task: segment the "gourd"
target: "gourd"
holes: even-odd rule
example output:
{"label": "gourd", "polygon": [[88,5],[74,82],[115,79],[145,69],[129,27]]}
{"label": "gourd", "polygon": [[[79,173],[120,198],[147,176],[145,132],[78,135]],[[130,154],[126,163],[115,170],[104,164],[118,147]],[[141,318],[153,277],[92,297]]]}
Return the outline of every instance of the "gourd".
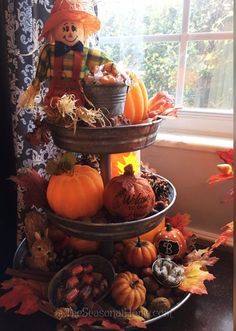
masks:
{"label": "gourd", "polygon": [[126,100],[124,110],[124,114],[126,118],[130,120],[131,124],[136,124],[140,123],[147,118],[148,101],[148,97],[146,88],[143,81],[140,79],[135,79],[130,87],[126,96]]}
{"label": "gourd", "polygon": [[75,165],[71,171],[58,175],[54,175],[50,178],[47,190],[47,200],[52,210],[57,214],[64,217],[72,219],[77,219],[77,218],[94,216],[103,205],[103,194],[104,188],[102,179],[99,173],[94,169],[86,165]]}
{"label": "gourd", "polygon": [[104,205],[108,211],[111,215],[120,217],[123,221],[130,221],[142,218],[149,214],[152,210],[155,204],[155,195],[148,181],[141,177],[134,175],[132,164],[128,164],[124,169],[125,171],[123,175],[117,176],[111,179],[106,186],[104,192]]}
{"label": "gourd", "polygon": [[186,250],[186,241],[182,233],[177,229],[172,227],[171,223],[167,223],[166,228],[159,232],[156,236],[154,240],[155,245],[157,249],[158,254],[159,254],[164,257],[179,258],[180,258],[185,254]]}
{"label": "gourd", "polygon": [[135,274],[127,271],[128,272],[121,273],[117,276],[113,282],[112,287],[112,297],[118,305],[128,309],[136,309],[143,305],[145,301],[146,297],[146,289],[142,280]]}
{"label": "gourd", "polygon": [[133,267],[142,268],[148,267],[151,266],[156,259],[157,255],[157,252],[155,247],[151,242],[144,240],[140,240],[140,238],[139,237],[137,241],[130,242],[125,246],[124,253],[124,257],[128,265]]}

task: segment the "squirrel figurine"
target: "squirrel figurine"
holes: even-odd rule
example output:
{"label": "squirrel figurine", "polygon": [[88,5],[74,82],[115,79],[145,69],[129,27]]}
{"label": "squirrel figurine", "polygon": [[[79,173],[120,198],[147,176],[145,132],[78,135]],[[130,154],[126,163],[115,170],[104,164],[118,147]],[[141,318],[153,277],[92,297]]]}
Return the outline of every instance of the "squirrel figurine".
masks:
{"label": "squirrel figurine", "polygon": [[51,271],[54,266],[56,255],[52,242],[48,237],[48,229],[46,229],[43,238],[39,232],[35,232],[34,235],[35,239],[32,245],[31,250],[31,256],[27,257],[26,260],[26,264],[29,268],[44,271]]}

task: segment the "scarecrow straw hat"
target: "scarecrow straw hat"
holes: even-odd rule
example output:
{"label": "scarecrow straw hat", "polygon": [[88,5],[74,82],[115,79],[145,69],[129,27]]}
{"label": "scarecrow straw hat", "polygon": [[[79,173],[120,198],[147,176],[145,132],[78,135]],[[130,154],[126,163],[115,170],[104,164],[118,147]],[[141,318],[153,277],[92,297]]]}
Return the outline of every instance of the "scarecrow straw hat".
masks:
{"label": "scarecrow straw hat", "polygon": [[39,38],[39,40],[46,38],[51,31],[60,24],[66,21],[81,22],[84,26],[86,36],[90,36],[96,32],[100,29],[100,20],[96,16],[94,12],[94,2],[91,0],[55,0],[55,2],[50,15],[44,26],[42,33]]}

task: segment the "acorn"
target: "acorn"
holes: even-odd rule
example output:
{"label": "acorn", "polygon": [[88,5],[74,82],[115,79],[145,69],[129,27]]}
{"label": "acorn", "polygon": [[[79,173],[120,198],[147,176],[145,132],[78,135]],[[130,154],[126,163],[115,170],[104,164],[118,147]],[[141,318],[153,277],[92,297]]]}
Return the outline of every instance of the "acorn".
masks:
{"label": "acorn", "polygon": [[171,307],[171,303],[170,302],[167,298],[163,297],[157,297],[159,298],[155,298],[151,303],[149,309],[150,307],[151,315],[154,316],[158,316],[165,313],[165,312],[169,311]]}

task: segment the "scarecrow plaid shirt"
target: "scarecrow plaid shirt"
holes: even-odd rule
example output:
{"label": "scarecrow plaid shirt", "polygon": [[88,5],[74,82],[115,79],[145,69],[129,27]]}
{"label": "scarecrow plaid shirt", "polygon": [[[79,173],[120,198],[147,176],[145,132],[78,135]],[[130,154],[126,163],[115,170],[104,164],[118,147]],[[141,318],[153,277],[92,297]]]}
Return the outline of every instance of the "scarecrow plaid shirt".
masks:
{"label": "scarecrow plaid shirt", "polygon": [[[35,87],[39,87],[40,83],[47,79],[51,80],[53,76],[53,69],[54,59],[55,45],[51,44],[47,44],[41,51],[39,57],[39,61],[36,73],[36,76],[32,83]],[[92,49],[84,47],[82,54],[82,59],[80,75],[79,79],[83,79],[85,75],[89,72],[89,67],[96,65],[100,65],[106,63],[110,61],[104,53],[96,49]],[[62,73],[63,79],[68,79],[72,78],[73,64],[73,55],[74,51],[70,51],[63,55],[63,68]]]}

